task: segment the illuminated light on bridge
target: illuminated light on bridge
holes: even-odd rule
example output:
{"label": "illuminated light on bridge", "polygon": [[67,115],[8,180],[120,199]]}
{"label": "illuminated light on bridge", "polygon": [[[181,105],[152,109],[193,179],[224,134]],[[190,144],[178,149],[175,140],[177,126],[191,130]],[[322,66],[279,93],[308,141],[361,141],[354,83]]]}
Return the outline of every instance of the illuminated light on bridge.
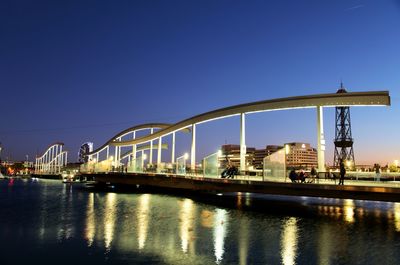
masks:
{"label": "illuminated light on bridge", "polygon": [[67,151],[63,151],[64,144],[59,142],[53,144],[49,146],[42,156],[36,157],[35,166],[35,174],[57,174],[61,173],[62,168],[67,165],[68,153]]}

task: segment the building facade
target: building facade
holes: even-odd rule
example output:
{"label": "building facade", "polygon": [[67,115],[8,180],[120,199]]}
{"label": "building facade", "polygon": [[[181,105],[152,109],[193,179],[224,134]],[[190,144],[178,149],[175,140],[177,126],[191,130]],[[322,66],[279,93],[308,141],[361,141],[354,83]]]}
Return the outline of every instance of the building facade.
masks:
{"label": "building facade", "polygon": [[278,150],[283,148],[283,146],[275,145],[267,145],[265,149],[255,149],[254,155],[253,166],[256,169],[263,169],[263,162],[265,157],[270,155]]}
{"label": "building facade", "polygon": [[[286,168],[305,169],[309,170],[313,167],[317,168],[318,163],[317,154],[317,150],[308,143],[293,142],[291,143],[287,143],[283,146],[277,145],[268,145],[263,149],[256,149],[253,147],[247,147],[245,159],[246,163],[246,169],[263,169],[263,164],[264,158],[287,146],[286,163]],[[227,144],[221,146],[222,155],[220,158],[220,167],[226,167],[230,163],[240,169],[240,145]]]}
{"label": "building facade", "polygon": [[[225,167],[230,163],[230,164],[236,166],[234,167],[240,168],[240,145],[228,144],[221,146],[222,155],[219,160],[220,160],[220,167],[224,168]],[[247,147],[245,158],[246,166],[246,168],[253,166],[253,162],[254,158],[255,148],[251,147]]]}
{"label": "building facade", "polygon": [[311,147],[309,143],[304,143],[294,142],[292,143],[286,143],[285,145],[288,149],[286,152],[286,168],[297,168],[310,169],[313,167],[318,168],[318,161],[317,150]]}

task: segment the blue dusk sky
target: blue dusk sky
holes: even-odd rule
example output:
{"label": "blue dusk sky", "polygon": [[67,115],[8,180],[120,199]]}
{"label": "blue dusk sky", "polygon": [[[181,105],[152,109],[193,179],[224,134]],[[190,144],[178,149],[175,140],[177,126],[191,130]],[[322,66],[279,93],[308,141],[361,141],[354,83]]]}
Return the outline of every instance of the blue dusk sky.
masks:
{"label": "blue dusk sky", "polygon": [[[391,107],[351,107],[352,130],[356,164],[389,163],[400,158],[400,108],[399,104],[400,64],[400,1],[389,0],[303,1],[239,1],[235,0],[189,1],[79,1],[2,0],[0,4],[0,103],[1,114],[0,139],[3,149],[2,157],[23,160],[27,154],[31,160],[53,142],[62,141],[71,153],[70,158],[74,161],[82,142],[93,141],[96,148],[120,131],[137,124],[152,122],[174,123],[198,114],[222,107],[262,100],[293,96],[336,92],[342,79],[347,91],[366,91],[389,90],[391,98]],[[247,146],[262,148],[269,144],[282,144],[288,142],[308,142],[316,147],[316,109],[257,113],[247,116]],[[213,152],[225,143],[239,143],[239,116],[199,125],[197,133],[198,161],[205,155]],[[326,163],[332,164],[334,147],[334,108],[325,108]],[[178,135],[177,156],[190,150],[190,135]]]}

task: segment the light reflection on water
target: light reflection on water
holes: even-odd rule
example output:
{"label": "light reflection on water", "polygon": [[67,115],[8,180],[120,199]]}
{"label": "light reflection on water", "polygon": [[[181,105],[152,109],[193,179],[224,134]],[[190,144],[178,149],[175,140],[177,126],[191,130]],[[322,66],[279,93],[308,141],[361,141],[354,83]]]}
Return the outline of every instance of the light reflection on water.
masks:
{"label": "light reflection on water", "polygon": [[297,248],[298,241],[297,220],[295,217],[290,217],[284,221],[281,242],[281,248],[282,248],[281,252],[282,264],[287,265],[292,265],[296,264]]}
{"label": "light reflection on water", "polygon": [[114,230],[116,218],[116,196],[118,196],[114,193],[109,193],[107,194],[106,195],[106,201],[104,211],[104,244],[106,252],[110,251],[114,235]]}
{"label": "light reflection on water", "polygon": [[3,253],[10,253],[10,258],[0,259],[0,264],[20,264],[37,261],[42,264],[49,264],[56,258],[63,264],[70,264],[77,260],[88,263],[105,264],[124,264],[128,263],[143,264],[283,264],[358,264],[363,263],[378,264],[384,255],[386,264],[400,264],[400,255],[396,247],[400,245],[400,203],[390,203],[301,197],[297,198],[270,196],[262,197],[247,193],[215,195],[208,194],[198,197],[187,198],[170,195],[161,195],[146,193],[110,193],[88,190],[78,186],[64,185],[54,181],[40,181],[36,183],[16,180],[11,187],[6,181],[0,181],[0,248]]}
{"label": "light reflection on water", "polygon": [[192,200],[190,199],[184,199],[183,202],[180,202],[180,212],[179,217],[180,215],[179,221],[181,225],[180,226],[180,234],[182,250],[185,254],[188,250],[189,241],[193,242],[195,236],[193,227],[194,221],[194,205]]}
{"label": "light reflection on water", "polygon": [[85,236],[89,248],[92,246],[95,234],[95,230],[96,224],[95,217],[94,198],[94,194],[95,193],[91,192],[88,195],[87,204],[86,217]]}
{"label": "light reflection on water", "polygon": [[216,209],[214,217],[214,231],[213,235],[214,241],[214,248],[216,261],[218,264],[222,260],[225,249],[224,248],[224,243],[227,232],[228,224],[228,219],[229,217],[226,210],[222,209]]}
{"label": "light reflection on water", "polygon": [[355,215],[354,210],[355,210],[354,201],[350,199],[345,199],[344,201],[344,205],[343,207],[344,211],[344,215],[345,221],[349,223],[353,223],[355,221],[354,216]]}
{"label": "light reflection on water", "polygon": [[395,227],[397,232],[400,232],[400,203],[395,203],[394,206],[394,219]]}
{"label": "light reflection on water", "polygon": [[139,196],[139,202],[137,214],[138,232],[137,241],[138,239],[138,247],[139,249],[143,249],[145,245],[147,236],[148,225],[149,221],[149,207],[151,195],[147,194],[144,194]]}

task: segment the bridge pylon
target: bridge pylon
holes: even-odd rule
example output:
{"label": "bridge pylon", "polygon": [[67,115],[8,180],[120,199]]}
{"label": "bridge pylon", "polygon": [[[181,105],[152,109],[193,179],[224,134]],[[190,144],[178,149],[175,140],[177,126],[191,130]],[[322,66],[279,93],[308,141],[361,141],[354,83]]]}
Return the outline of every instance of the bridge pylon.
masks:
{"label": "bridge pylon", "polygon": [[[335,113],[335,138],[334,142],[335,146],[334,157],[334,161],[333,163],[334,167],[339,167],[341,159],[345,164],[345,165],[354,170],[355,164],[353,145],[353,140],[351,131],[350,108],[349,106],[337,106]],[[341,85],[337,92],[338,93],[347,93],[341,81]]]}

